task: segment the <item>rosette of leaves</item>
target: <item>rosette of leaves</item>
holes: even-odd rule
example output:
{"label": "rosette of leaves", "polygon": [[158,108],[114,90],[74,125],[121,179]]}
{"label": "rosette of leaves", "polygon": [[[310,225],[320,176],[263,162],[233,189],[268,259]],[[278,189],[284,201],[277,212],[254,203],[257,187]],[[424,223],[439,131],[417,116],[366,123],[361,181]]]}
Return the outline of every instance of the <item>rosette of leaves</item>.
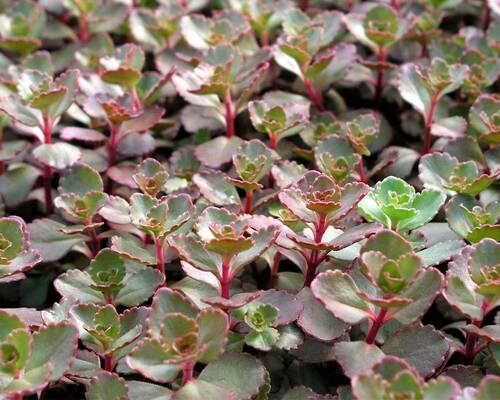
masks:
{"label": "rosette of leaves", "polygon": [[148,131],[160,121],[165,111],[164,108],[154,105],[142,107],[138,98],[128,93],[117,95],[105,93],[96,93],[88,96],[83,103],[83,108],[88,115],[94,119],[105,122],[108,126],[109,134],[108,138],[93,129],[69,127],[63,133],[71,138],[89,142],[106,143],[108,155],[108,163],[111,167],[116,164],[120,152],[129,155],[145,155],[154,150],[155,144],[154,138]]}
{"label": "rosette of leaves", "polygon": [[189,103],[197,107],[193,110],[201,108],[208,111],[213,118],[226,128],[226,133],[228,138],[235,136],[235,120],[237,115],[246,109],[248,100],[259,88],[269,67],[270,53],[268,49],[260,49],[249,55],[244,55],[240,49],[226,44],[221,44],[209,49],[206,56],[194,69],[175,72],[172,79],[179,94]]}
{"label": "rosette of leaves", "polygon": [[146,321],[148,335],[138,343],[128,355],[126,360],[129,367],[139,372],[144,376],[156,382],[165,383],[173,382],[182,371],[183,375],[182,380],[183,385],[192,380],[194,367],[198,363],[207,364],[216,360],[223,353],[229,329],[228,316],[222,311],[211,306],[200,311],[189,299],[180,293],[167,288],[162,288],[155,294],[149,315]]}
{"label": "rosette of leaves", "polygon": [[182,267],[185,273],[192,278],[206,283],[216,289],[222,298],[229,299],[231,284],[234,278],[241,273],[244,267],[252,262],[272,245],[278,233],[276,228],[272,226],[256,230],[250,229],[245,217],[241,217],[226,210],[213,207],[207,207],[200,216],[196,224],[196,230],[197,236],[191,235],[177,235],[168,239],[168,243],[178,254],[182,261]]}
{"label": "rosette of leaves", "polygon": [[16,2],[5,9],[0,16],[0,48],[8,52],[22,56],[30,53],[42,46],[40,38],[43,29],[46,23],[46,15],[42,6],[37,2],[26,0]]}
{"label": "rosette of leaves", "polygon": [[500,240],[500,226],[499,222],[500,216],[500,202],[496,200],[484,205],[479,201],[469,196],[463,195],[456,195],[450,200],[446,206],[446,219],[451,229],[456,233],[471,243],[475,243],[484,238],[492,238],[496,240]]}
{"label": "rosette of leaves", "polygon": [[20,218],[15,216],[0,218],[0,282],[7,280],[11,277],[24,277],[23,272],[31,269],[41,262],[41,257],[39,252],[30,247],[30,240],[28,230],[24,221]]}
{"label": "rosette of leaves", "polygon": [[492,184],[498,179],[500,171],[493,175],[481,174],[475,161],[470,161],[460,162],[457,158],[452,156],[447,153],[436,153],[426,155],[421,158],[419,165],[419,177],[426,188],[431,188],[441,190],[447,195],[462,194],[472,196],[476,196]]}
{"label": "rosette of leaves", "polygon": [[440,34],[442,33],[439,27],[442,21],[444,15],[442,13],[436,12],[430,7],[426,7],[423,4],[420,10],[417,9],[412,22],[410,28],[405,37],[409,39],[414,40],[420,45],[422,56],[428,56],[429,52],[429,46],[434,40],[438,39]]}
{"label": "rosette of leaves", "polygon": [[152,268],[126,260],[110,249],[103,249],[97,255],[86,270],[72,269],[59,276],[54,282],[54,286],[63,297],[74,298],[80,302],[104,305],[111,304],[115,306],[122,305],[126,307],[134,307],[146,302],[163,282],[164,278],[160,272]]}
{"label": "rosette of leaves", "polygon": [[[336,134],[340,135],[342,127],[341,124],[331,112],[322,112],[311,115],[308,124],[300,131],[299,135],[306,145],[312,148],[321,141],[328,138],[330,136]],[[300,149],[303,153],[304,149]]]}
{"label": "rosette of leaves", "polygon": [[337,134],[334,134],[318,142],[314,149],[314,159],[319,170],[337,182],[342,182],[346,180],[355,173],[357,166],[361,165],[362,161],[362,157],[352,147],[347,139]]}
{"label": "rosette of leaves", "polygon": [[269,138],[269,147],[274,150],[280,140],[298,133],[304,126],[307,122],[309,115],[308,107],[304,107],[300,104],[288,103],[277,104],[272,100],[268,102],[265,97],[261,100],[256,100],[248,103],[248,109],[253,127],[259,132],[266,133]]}
{"label": "rosette of leaves", "polygon": [[74,234],[79,234],[83,232],[87,232],[91,243],[93,256],[95,256],[99,250],[99,240],[95,229],[102,226],[103,222],[94,222],[95,218],[100,210],[106,203],[108,196],[103,190],[103,182],[98,172],[85,164],[79,164],[74,167],[65,175],[61,178],[58,190],[60,195],[54,199],[55,206],[62,211],[63,215],[69,220],[78,224],[65,229],[65,233]]}
{"label": "rosette of leaves", "polygon": [[162,274],[165,275],[164,263],[164,248],[166,240],[171,235],[189,230],[191,226],[188,222],[193,218],[194,210],[191,197],[186,194],[169,195],[160,199],[157,199],[147,194],[136,193],[131,196],[130,201],[130,218],[133,225],[153,239],[156,252],[157,267]]}
{"label": "rosette of leaves", "polygon": [[352,325],[368,320],[372,321],[365,340],[368,344],[374,343],[380,328],[390,320],[395,320],[402,324],[410,324],[422,316],[440,292],[443,284],[443,278],[440,272],[433,268],[425,268],[420,257],[414,252],[410,243],[393,231],[384,230],[370,237],[360,250],[359,265],[350,274],[336,270],[327,271],[318,275],[311,285],[311,289],[315,297],[322,302],[328,311],[341,320]]}
{"label": "rosette of leaves", "polygon": [[483,347],[481,343],[477,343],[478,338],[487,342],[500,342],[500,331],[498,325],[494,324],[490,325],[484,321],[486,316],[493,310],[500,305],[500,266],[498,262],[500,255],[500,246],[497,241],[487,238],[474,245],[464,248],[462,252],[454,257],[447,270],[447,285],[443,294],[450,304],[468,319],[470,323],[462,328],[466,335],[466,342],[461,350],[467,359],[472,359]]}
{"label": "rosette of leaves", "polygon": [[133,97],[133,106],[139,110],[141,107],[141,101],[138,96],[136,89],[142,77],[142,72],[145,62],[145,53],[139,46],[132,44],[126,44],[115,49],[111,56],[100,58],[100,64],[104,70],[100,74],[101,79],[107,83],[118,85]]}
{"label": "rosette of leaves", "polygon": [[109,372],[113,371],[117,362],[128,354],[143,334],[145,321],[148,314],[148,309],[144,307],[132,308],[128,309],[120,315],[111,304],[104,305],[90,304],[77,304],[70,308],[69,314],[73,321],[79,332],[79,338],[86,347],[101,357],[104,362],[103,369]]}
{"label": "rosette of leaves", "polygon": [[277,64],[286,70],[291,72],[299,78],[304,86],[309,98],[319,110],[324,110],[323,92],[329,88],[332,84],[339,81],[346,75],[356,58],[356,49],[354,45],[348,44],[341,44],[335,45],[334,41],[340,30],[341,26],[342,15],[337,12],[319,13],[315,18],[310,18],[299,10],[294,9],[287,13],[283,22],[284,34],[278,38],[275,44],[273,55]]}
{"label": "rosette of leaves", "polygon": [[287,292],[273,289],[261,292],[259,297],[248,303],[240,307],[231,310],[231,316],[234,328],[230,338],[230,345],[234,348],[235,346],[241,347],[245,344],[261,351],[270,351],[274,349],[288,350],[296,348],[303,343],[304,338],[301,332],[293,323],[299,315],[301,310],[301,305],[293,295]]}
{"label": "rosette of leaves", "polygon": [[478,138],[482,142],[492,145],[497,145],[500,141],[500,97],[493,95],[483,95],[478,97],[469,110],[468,120],[469,119],[469,133]]}
{"label": "rosette of leaves", "polygon": [[261,46],[268,46],[272,41],[278,28],[279,28],[283,18],[282,16],[291,5],[289,1],[285,0],[276,1],[272,0],[229,0],[229,3],[232,8],[244,14],[252,28],[252,29],[259,39]]}
{"label": "rosette of leaves", "polygon": [[180,21],[180,27],[182,35],[188,44],[195,49],[202,51],[208,51],[212,48],[222,44],[229,44],[234,46],[239,49],[243,54],[248,55],[254,53],[258,48],[251,27],[242,13],[232,10],[223,10],[210,18],[200,14],[193,14],[182,17]]}
{"label": "rosette of leaves", "polygon": [[363,60],[362,63],[371,70],[377,71],[373,81],[375,88],[375,98],[377,102],[382,95],[385,82],[384,72],[394,67],[386,61],[391,47],[403,38],[410,28],[410,23],[408,19],[402,18],[390,5],[370,3],[365,8],[361,6],[346,16],[344,20],[346,25],[350,32],[358,42],[371,49],[375,55],[377,61]]}
{"label": "rosette of leaves", "polygon": [[343,231],[338,228],[345,217],[353,210],[369,189],[365,184],[356,182],[340,186],[327,176],[315,171],[309,171],[295,184],[282,190],[279,194],[279,200],[287,210],[278,210],[278,216],[293,229],[282,228],[277,244],[283,254],[297,262],[305,277],[305,286],[309,286],[315,275],[317,267],[327,258],[330,252],[340,250],[353,244],[376,232],[382,227],[378,224],[362,224],[356,227]]}
{"label": "rosette of leaves", "polygon": [[233,164],[238,178],[227,177],[228,182],[237,187],[244,190],[246,194],[244,210],[245,214],[252,214],[254,209],[253,198],[253,191],[262,189],[263,185],[259,183],[266,175],[270,170],[273,164],[272,153],[261,141],[255,139],[245,143],[239,147],[233,157]]}
{"label": "rosette of leaves", "polygon": [[50,215],[53,208],[52,200],[51,183],[53,168],[62,169],[69,167],[78,161],[81,156],[80,150],[75,146],[62,142],[52,143],[52,132],[62,116],[71,105],[77,90],[77,80],[79,76],[79,70],[68,70],[54,79],[51,74],[35,69],[22,69],[17,76],[15,93],[0,96],[0,109],[12,118],[15,124],[19,125],[21,129],[27,130],[40,144],[33,151],[33,155],[43,166],[45,198],[45,207]]}
{"label": "rosette of leaves", "polygon": [[98,33],[111,31],[115,29],[126,19],[129,9],[126,4],[111,0],[63,0],[62,3],[67,10],[77,19],[79,30],[79,38],[82,43],[87,43],[92,35]]}
{"label": "rosette of leaves", "polygon": [[466,129],[466,122],[460,117],[446,117],[435,121],[436,108],[444,96],[460,88],[469,72],[469,67],[459,64],[449,64],[446,60],[437,57],[432,59],[431,63],[428,68],[423,68],[415,64],[406,64],[402,66],[399,79],[399,92],[402,98],[413,106],[417,112],[421,114],[424,119],[424,143],[422,155],[428,153],[431,147],[431,136],[455,137],[463,135]]}
{"label": "rosette of leaves", "polygon": [[458,398],[461,394],[461,387],[450,377],[442,376],[426,381],[420,374],[405,361],[400,358],[392,356],[387,356],[377,363],[370,371],[354,377],[352,381],[352,394],[354,398],[367,400],[404,398],[425,399],[438,398],[447,399]]}
{"label": "rosette of leaves", "polygon": [[158,161],[152,158],[147,158],[137,166],[136,172],[133,176],[134,181],[143,193],[152,197],[157,198],[158,194],[165,191],[165,186],[167,182],[169,175],[165,167]]}
{"label": "rosette of leaves", "polygon": [[173,47],[179,39],[180,25],[180,18],[184,15],[186,11],[182,6],[182,2],[169,1],[171,2],[161,4],[154,10],[145,7],[132,9],[129,19],[129,24],[132,34],[137,42],[152,49],[156,52],[160,51],[166,48]]}
{"label": "rosette of leaves", "polygon": [[67,323],[50,324],[42,327],[37,332],[32,332],[27,324],[18,317],[0,310],[0,324],[2,328],[0,334],[0,368],[1,372],[0,389],[0,394],[6,398],[21,398],[26,395],[33,394],[40,391],[51,383],[59,380],[69,368],[76,352],[78,336],[75,328]]}
{"label": "rosette of leaves", "polygon": [[358,203],[358,208],[363,217],[369,221],[376,221],[381,223],[388,228],[404,234],[408,233],[409,231],[420,227],[432,220],[446,200],[446,195],[441,191],[429,188],[417,193],[414,188],[403,180],[393,176],[389,176],[382,181],[378,182],[372,190]]}

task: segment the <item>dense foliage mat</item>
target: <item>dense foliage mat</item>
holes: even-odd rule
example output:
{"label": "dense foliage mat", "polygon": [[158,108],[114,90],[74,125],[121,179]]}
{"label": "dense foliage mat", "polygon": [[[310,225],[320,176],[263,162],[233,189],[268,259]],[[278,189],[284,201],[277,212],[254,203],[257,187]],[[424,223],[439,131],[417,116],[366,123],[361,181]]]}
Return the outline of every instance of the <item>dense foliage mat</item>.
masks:
{"label": "dense foliage mat", "polygon": [[308,0],[1,0],[0,5],[0,400],[40,399],[135,400],[397,400],[497,400],[500,396],[500,95],[500,6],[497,0]]}

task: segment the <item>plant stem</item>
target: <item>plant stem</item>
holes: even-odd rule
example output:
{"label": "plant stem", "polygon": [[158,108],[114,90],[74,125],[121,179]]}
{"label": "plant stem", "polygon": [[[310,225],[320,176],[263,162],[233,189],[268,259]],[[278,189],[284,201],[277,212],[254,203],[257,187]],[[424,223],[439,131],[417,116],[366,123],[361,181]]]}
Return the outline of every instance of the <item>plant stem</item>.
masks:
{"label": "plant stem", "polygon": [[387,310],[383,309],[381,309],[377,315],[370,328],[366,337],[365,342],[368,344],[373,344],[376,338],[378,332],[381,326],[383,325],[385,317],[387,313]]}
{"label": "plant stem", "polygon": [[162,240],[156,239],[154,241],[157,264],[158,269],[164,277],[165,279],[164,284],[166,283],[164,255],[164,244]]}
{"label": "plant stem", "polygon": [[226,130],[226,134],[229,139],[235,135],[235,129],[234,125],[235,121],[235,116],[232,107],[232,102],[231,95],[232,94],[228,93],[225,100],[225,112]]}
{"label": "plant stem", "polygon": [[484,13],[483,14],[483,29],[484,31],[488,30],[489,26],[491,22],[491,12],[487,0],[483,0]]}
{"label": "plant stem", "polygon": [[15,394],[9,395],[11,396],[7,398],[10,400],[23,400],[23,395],[20,393],[13,393]]}
{"label": "plant stem", "polygon": [[78,19],[79,29],[79,38],[80,42],[85,43],[89,42],[88,41],[90,36],[88,22],[86,16],[84,15]]}
{"label": "plant stem", "polygon": [[300,8],[302,11],[306,11],[309,7],[309,0],[301,0],[300,3]]}
{"label": "plant stem", "polygon": [[100,245],[95,228],[93,227],[89,227],[88,229],[90,241],[91,242],[92,254],[94,258],[100,250]]}
{"label": "plant stem", "polygon": [[304,78],[304,82],[305,88],[309,98],[313,103],[319,111],[324,111],[325,109],[321,92],[315,88],[313,82],[308,78]]}
{"label": "plant stem", "polygon": [[189,363],[185,365],[182,370],[183,371],[182,382],[182,386],[193,379],[193,375],[194,363]]}
{"label": "plant stem", "polygon": [[270,140],[269,147],[273,150],[275,150],[277,145],[277,135],[275,133],[271,133],[273,134],[270,134]]}
{"label": "plant stem", "polygon": [[[319,264],[325,259],[317,250],[313,250],[310,255],[307,259],[307,269],[304,283],[304,287],[309,287],[314,278],[316,274],[316,269]],[[323,216],[321,216],[318,222],[315,226],[314,239],[315,243],[320,243],[325,232],[328,226],[326,222],[326,218]]]}
{"label": "plant stem", "polygon": [[364,183],[368,183],[368,180],[366,175],[364,165],[363,160],[362,158],[358,164],[358,172],[360,176],[360,182]]}
{"label": "plant stem", "polygon": [[254,191],[250,190],[246,193],[245,202],[244,213],[248,214],[252,214],[253,209],[252,205],[253,199],[253,192]]}
{"label": "plant stem", "polygon": [[231,282],[230,271],[230,260],[228,259],[224,259],[222,265],[221,289],[221,296],[226,299],[230,299],[230,286]]}
{"label": "plant stem", "polygon": [[[44,189],[44,194],[46,210],[46,214],[52,214],[53,210],[52,193],[52,169],[49,165],[44,165],[43,171]],[[43,126],[44,144],[51,144],[52,126],[48,117],[45,113],[43,116]]]}
{"label": "plant stem", "polygon": [[114,368],[112,357],[111,355],[105,355],[104,358],[104,367],[105,371],[110,372],[112,372]]}
{"label": "plant stem", "polygon": [[425,121],[424,136],[424,140],[422,156],[430,152],[431,144],[431,129],[434,118],[435,111],[438,101],[438,96],[434,95],[431,100],[431,103],[428,115],[426,117]]}
{"label": "plant stem", "polygon": [[114,123],[110,122],[107,124],[109,125],[110,133],[110,138],[108,141],[108,159],[109,167],[113,166],[116,162],[117,156],[118,135],[118,131],[117,128]]}
{"label": "plant stem", "polygon": [[270,288],[274,287],[274,284],[278,276],[279,272],[279,267],[281,260],[281,255],[282,254],[277,251],[276,252],[273,259],[273,263],[271,269],[270,277],[268,285],[269,289]]}

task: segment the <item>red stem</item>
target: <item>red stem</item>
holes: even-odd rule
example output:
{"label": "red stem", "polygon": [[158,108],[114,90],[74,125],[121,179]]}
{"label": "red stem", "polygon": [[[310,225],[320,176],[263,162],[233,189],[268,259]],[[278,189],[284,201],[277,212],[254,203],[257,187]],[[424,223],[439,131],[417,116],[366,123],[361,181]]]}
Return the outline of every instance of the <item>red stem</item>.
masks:
{"label": "red stem", "polygon": [[484,13],[483,16],[483,29],[484,31],[488,30],[489,26],[491,22],[491,14],[489,6],[487,0],[483,0]]}
{"label": "red stem", "polygon": [[165,278],[164,285],[166,282],[165,270],[164,251],[164,245],[163,241],[156,239],[154,241],[156,255],[157,265],[158,270],[159,270],[164,277]]}
{"label": "red stem", "polygon": [[434,95],[431,100],[430,110],[425,120],[424,139],[423,149],[422,156],[430,152],[431,144],[431,129],[434,117],[435,110],[439,99],[437,95]]}
{"label": "red stem", "polygon": [[182,386],[186,385],[185,384],[193,379],[193,375],[194,363],[188,363],[183,367]]}
{"label": "red stem", "polygon": [[309,7],[309,0],[301,0],[300,3],[300,7],[302,11],[306,11]]}
{"label": "red stem", "polygon": [[221,296],[226,299],[230,299],[230,286],[231,282],[230,269],[230,260],[228,259],[224,259],[226,260],[223,260],[222,268],[221,287]]}
{"label": "red stem", "polygon": [[113,166],[116,162],[117,156],[118,134],[118,131],[114,123],[108,122],[111,137],[108,141],[108,157],[109,167]]}
{"label": "red stem", "polygon": [[112,372],[114,368],[112,357],[111,355],[105,355],[104,358],[104,367],[105,371],[110,372]]}
{"label": "red stem", "polygon": [[253,191],[249,190],[251,191],[248,191],[245,198],[245,202],[244,213],[248,214],[252,214],[253,209],[252,205],[253,199]]}
{"label": "red stem", "polygon": [[[316,274],[316,269],[319,264],[325,259],[324,255],[321,255],[317,250],[313,250],[309,258],[307,258],[307,269],[304,284],[305,287],[309,287],[314,278]],[[320,243],[325,232],[328,226],[325,217],[321,216],[318,222],[315,227],[314,239],[315,243]]]}
{"label": "red stem", "polygon": [[387,313],[387,310],[383,309],[381,309],[372,324],[370,328],[366,337],[365,342],[368,344],[373,344],[376,338],[378,331],[385,321],[384,320]]}
{"label": "red stem", "polygon": [[368,180],[365,171],[363,160],[361,159],[359,163],[358,164],[358,172],[360,176],[360,182],[364,183],[368,183]]}
{"label": "red stem", "polygon": [[9,399],[10,400],[23,400],[23,395],[20,393],[15,393],[13,394],[8,397]]}
{"label": "red stem", "polygon": [[[52,178],[53,172],[51,166],[44,165],[43,170],[44,192],[45,203],[46,209],[47,214],[52,214],[53,210],[52,191]],[[43,126],[44,144],[50,144],[51,142],[52,126],[47,115],[43,115]]]}
{"label": "red stem", "polygon": [[226,133],[227,137],[232,138],[235,134],[235,126],[234,128],[235,116],[232,107],[232,102],[231,95],[232,94],[228,93],[225,100],[225,113],[226,129]]}
{"label": "red stem", "polygon": [[[95,257],[99,251],[100,249],[100,245],[95,228],[91,227],[92,228],[88,228],[89,236],[91,244],[92,252],[93,257]],[[89,224],[92,223],[90,220]]]}
{"label": "red stem", "polygon": [[324,111],[325,109],[324,105],[323,104],[323,100],[321,91],[317,90],[314,86],[313,82],[309,79],[304,77],[304,82],[305,88],[309,98],[314,104],[318,109],[320,111]]}
{"label": "red stem", "polygon": [[88,22],[86,18],[86,15],[84,15],[78,19],[79,27],[79,38],[80,42],[85,43],[89,42],[88,41],[90,36]]}
{"label": "red stem", "polygon": [[277,135],[275,133],[271,133],[273,134],[270,134],[270,140],[269,147],[273,150],[275,150],[277,146]]}

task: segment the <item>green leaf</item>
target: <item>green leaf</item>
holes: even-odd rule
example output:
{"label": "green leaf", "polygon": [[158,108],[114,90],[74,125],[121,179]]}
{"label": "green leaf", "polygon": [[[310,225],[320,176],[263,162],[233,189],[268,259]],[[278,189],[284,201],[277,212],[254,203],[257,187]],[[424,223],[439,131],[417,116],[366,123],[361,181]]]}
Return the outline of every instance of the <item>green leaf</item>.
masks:
{"label": "green leaf", "polygon": [[127,384],[125,380],[116,375],[110,373],[102,372],[97,376],[93,378],[86,392],[86,400],[125,400],[129,398],[128,395]]}
{"label": "green leaf", "polygon": [[69,167],[75,164],[81,158],[81,152],[77,147],[67,143],[61,142],[56,143],[41,144],[33,150],[33,156],[40,162],[45,165],[61,170]]}
{"label": "green leaf", "polygon": [[403,358],[423,376],[426,377],[433,375],[436,370],[444,363],[450,349],[450,345],[442,334],[431,326],[411,326],[403,328],[390,337],[382,347],[384,354],[392,355]]}
{"label": "green leaf", "polygon": [[372,311],[371,306],[356,294],[360,291],[353,280],[349,275],[337,270],[338,271],[328,271],[318,275],[311,285],[311,289],[314,297],[322,303],[329,312],[339,319],[350,324],[357,324],[372,316]]}
{"label": "green leaf", "polygon": [[94,191],[103,192],[103,182],[99,173],[87,165],[83,164],[78,164],[62,177],[59,183],[59,191],[63,193],[72,193],[79,196],[83,196],[90,192]]}
{"label": "green leaf", "polygon": [[203,363],[209,363],[217,359],[224,349],[227,340],[227,336],[229,329],[229,324],[227,316],[223,311],[214,308],[202,310],[198,315],[197,320],[199,328],[199,344],[206,346],[203,352],[199,357],[199,361]]}
{"label": "green leaf", "polygon": [[432,101],[432,93],[427,83],[423,78],[420,73],[421,72],[420,67],[414,64],[406,64],[401,67],[399,79],[399,92],[402,98],[413,106],[422,116],[426,117],[429,113]]}
{"label": "green leaf", "polygon": [[235,187],[226,181],[225,177],[220,173],[198,173],[193,176],[193,181],[198,187],[203,196],[215,205],[222,206],[232,204],[240,204],[240,199]]}
{"label": "green leaf", "polygon": [[0,176],[0,194],[3,200],[8,207],[16,206],[25,200],[31,191],[36,181],[40,175],[40,171],[33,166],[26,164],[20,164],[9,169]]}
{"label": "green leaf", "polygon": [[135,348],[127,355],[127,365],[131,368],[139,372],[147,378],[160,383],[166,383],[174,381],[182,369],[179,365],[165,363],[168,357],[160,342],[154,339],[150,339],[146,338],[139,342]]}
{"label": "green leaf", "polygon": [[297,297],[303,306],[303,310],[298,318],[297,323],[305,333],[321,341],[330,341],[336,339],[346,332],[347,326],[344,322],[335,317],[325,309],[322,303],[315,299],[310,288],[303,288],[299,293]]}
{"label": "green leaf", "polygon": [[40,251],[42,258],[44,262],[50,262],[58,260],[64,256],[76,245],[83,242],[86,236],[78,234],[72,235],[63,234],[60,230],[66,226],[50,219],[45,218],[43,219],[38,219],[28,225],[30,233],[32,249],[33,248]]}
{"label": "green leaf", "polygon": [[76,353],[78,336],[75,327],[66,323],[59,323],[59,324],[47,326],[42,328],[33,335],[33,339],[31,357],[26,368],[30,372],[49,363],[52,368],[50,376],[50,381],[57,381],[69,368]]}
{"label": "green leaf", "polygon": [[339,342],[334,345],[334,354],[336,359],[343,369],[345,375],[351,378],[370,370],[377,362],[384,358],[384,352],[375,345],[366,343],[361,341],[355,341],[353,342]]}
{"label": "green leaf", "polygon": [[249,354],[241,353],[225,353],[220,359],[209,364],[200,374],[198,378],[200,381],[211,382],[215,382],[220,386],[235,393],[238,400],[250,399],[257,395],[262,387],[265,383],[266,375],[266,370],[262,364],[255,358]]}
{"label": "green leaf", "polygon": [[239,400],[235,392],[217,384],[201,380],[194,380],[187,383],[179,390],[175,394],[174,400],[203,400],[207,399],[234,400]]}

